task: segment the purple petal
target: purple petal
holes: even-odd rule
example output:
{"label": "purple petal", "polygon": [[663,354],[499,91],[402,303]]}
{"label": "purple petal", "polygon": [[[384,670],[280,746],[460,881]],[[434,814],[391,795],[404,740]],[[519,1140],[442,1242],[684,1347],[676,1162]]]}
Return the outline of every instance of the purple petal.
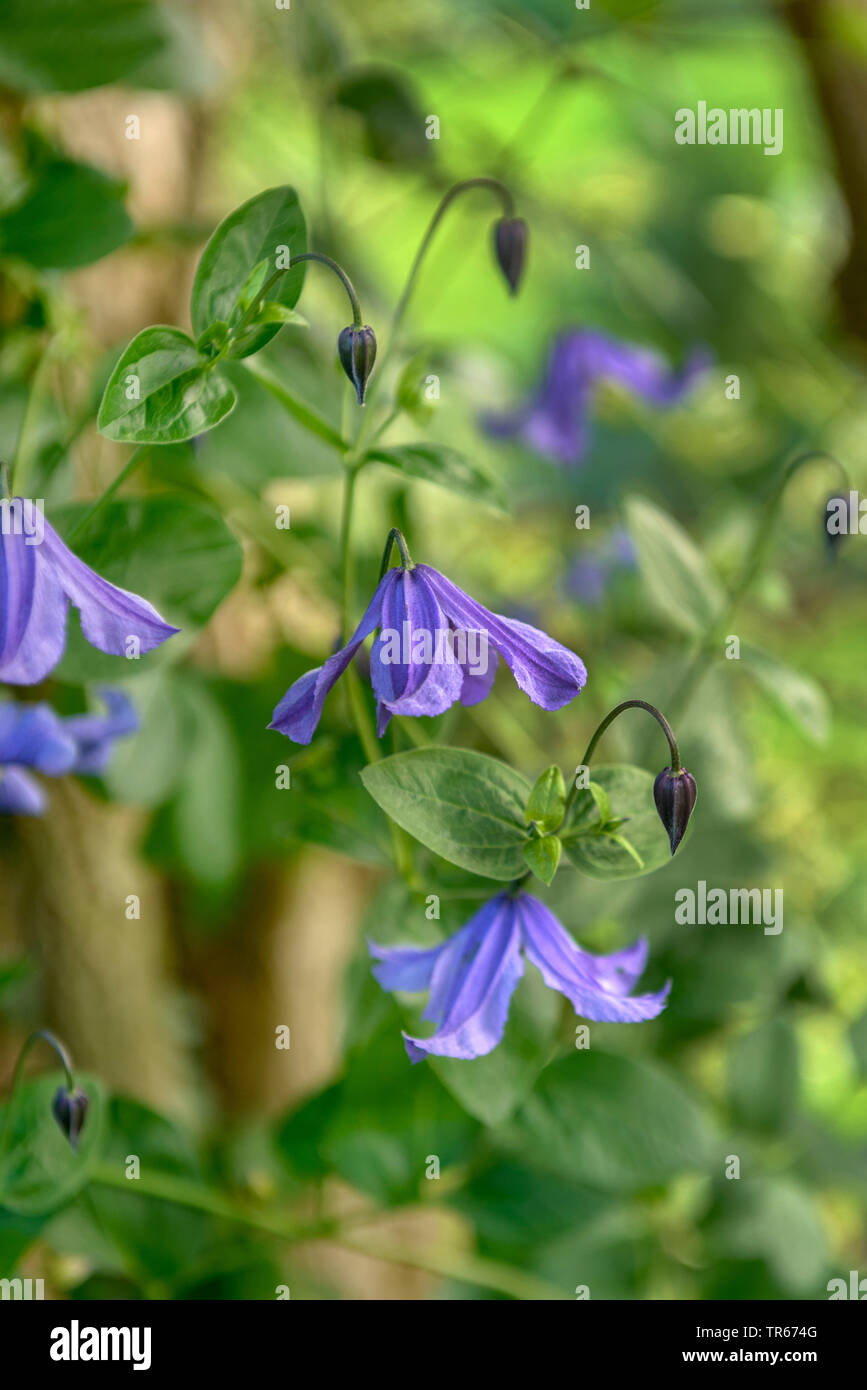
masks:
{"label": "purple petal", "polygon": [[416,570],[399,570],[397,580],[383,602],[382,629],[371,651],[371,680],[378,703],[380,733],[388,722],[385,713],[413,716],[432,716],[442,713],[459,699],[463,683],[463,674],[452,645],[452,631],[426,578]]}
{"label": "purple petal", "polygon": [[474,664],[468,661],[462,663],[463,677],[460,698],[462,706],[471,707],[482,702],[489,694],[493,685],[499,662],[496,650],[490,649],[486,652],[487,662],[487,670],[483,672],[477,672],[474,668]]}
{"label": "purple petal", "polygon": [[107,708],[107,714],[85,714],[68,717],[64,721],[65,731],[75,740],[76,756],[72,771],[84,775],[97,775],[104,771],[112,753],[114,740],[135,733],[139,727],[138,715],[133,704],[125,692],[108,688],[101,688],[99,692]]}
{"label": "purple petal", "polygon": [[293,684],[275,709],[272,721],[268,727],[278,730],[298,744],[309,744],[320,719],[325,698],[333,686],[346,669],[366,637],[380,626],[383,604],[395,583],[400,571],[392,568],[381,580],[361,621],[347,644],[327,660],[324,665],[306,673]]}
{"label": "purple petal", "polygon": [[626,997],[626,992],[634,985],[646,961],[647,944],[640,941],[625,950],[606,957],[595,957],[581,950],[545,905],[533,896],[525,895],[518,899],[518,910],[522,926],[523,944],[527,959],[539,969],[546,984],[571,1000],[577,1014],[592,1021],[613,1022],[638,1022],[658,1017],[665,1005],[670,989],[670,982],[655,994]]}
{"label": "purple petal", "polygon": [[527,693],[532,701],[548,710],[556,710],[568,703],[580,692],[586,681],[586,670],[580,658],[542,631],[524,623],[490,612],[438,572],[424,564],[417,567],[421,571],[436,594],[443,610],[455,627],[472,629],[486,633],[488,643],[505,661],[511,670],[519,687]]}
{"label": "purple petal", "polygon": [[12,533],[0,533],[0,681],[11,684],[35,684],[42,680],[58,662],[63,654],[68,601],[56,577],[37,552],[43,547],[28,545],[25,535]]}
{"label": "purple petal", "polygon": [[520,927],[512,898],[502,893],[488,903],[438,954],[431,979],[431,996],[424,1015],[440,1025],[431,1037],[423,1039],[404,1034],[406,1049],[411,1061],[418,1062],[428,1054],[468,1060],[488,1054],[502,1039],[512,995],[523,973]]}
{"label": "purple petal", "polygon": [[61,720],[47,704],[21,705],[8,702],[0,706],[0,765],[15,765],[32,767],[48,775],[60,776],[71,770],[76,756],[76,743],[64,729]]}
{"label": "purple petal", "polygon": [[46,799],[41,787],[30,774],[16,767],[10,767],[0,771],[0,813],[37,816],[43,814],[46,804]]}
{"label": "purple petal", "polygon": [[44,539],[39,548],[38,565],[48,567],[69,600],[79,610],[82,631],[87,641],[99,650],[112,655],[129,655],[131,639],[135,639],[137,653],[149,652],[180,630],[165,622],[155,608],[144,599],[103,579],[70,551],[46,520]]}

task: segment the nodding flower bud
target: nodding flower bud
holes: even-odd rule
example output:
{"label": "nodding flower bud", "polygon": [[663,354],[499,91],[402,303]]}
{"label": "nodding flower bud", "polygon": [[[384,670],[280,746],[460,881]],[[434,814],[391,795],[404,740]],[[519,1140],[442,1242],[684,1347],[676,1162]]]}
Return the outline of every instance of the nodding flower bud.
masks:
{"label": "nodding flower bud", "polygon": [[79,1138],[85,1122],[88,1106],[88,1099],[86,1094],[78,1088],[70,1089],[62,1085],[56,1092],[52,1105],[52,1111],[57,1122],[73,1149],[77,1149]]}
{"label": "nodding flower bud", "polygon": [[355,388],[359,405],[363,405],[366,385],[374,365],[377,348],[375,334],[370,326],[350,326],[341,331],[338,341],[338,352],[343,369]]}
{"label": "nodding flower bud", "polygon": [[686,830],[696,800],[697,792],[695,778],[683,767],[674,773],[668,766],[655,779],[653,791],[656,808],[668,835],[673,856]]}
{"label": "nodding flower bud", "polygon": [[515,294],[523,272],[528,235],[528,225],[522,218],[507,218],[503,217],[496,222],[494,228],[494,244],[497,261],[510,287],[510,293]]}

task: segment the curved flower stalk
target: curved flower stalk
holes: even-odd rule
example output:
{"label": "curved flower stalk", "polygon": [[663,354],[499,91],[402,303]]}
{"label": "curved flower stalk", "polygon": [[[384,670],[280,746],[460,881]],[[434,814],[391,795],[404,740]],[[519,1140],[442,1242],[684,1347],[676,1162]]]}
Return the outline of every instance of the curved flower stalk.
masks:
{"label": "curved flower stalk", "polygon": [[470,1060],[490,1053],[502,1040],[513,992],[523,974],[525,959],[538,968],[547,986],[566,996],[578,1015],[595,1022],[638,1022],[656,1018],[666,1005],[671,982],[653,994],[630,995],[646,965],[649,946],[644,938],[616,953],[599,957],[583,951],[540,899],[527,894],[504,891],[486,903],[474,917],[450,939],[431,949],[387,947],[368,941],[369,951],[377,962],[372,971],[378,982],[386,991],[431,992],[423,1017],[438,1026],[429,1039],[404,1035],[406,1050],[412,1063],[431,1055]]}
{"label": "curved flower stalk", "polygon": [[83,635],[91,645],[108,654],[147,653],[180,630],[166,623],[148,601],[106,581],[73,554],[46,520],[39,516],[37,528],[34,503],[16,498],[11,504],[20,503],[24,522],[21,528],[0,530],[0,681],[12,684],[34,684],[42,680],[60,660],[65,647],[67,614],[70,603],[79,610]]}
{"label": "curved flower stalk", "polygon": [[70,773],[97,775],[105,769],[116,739],[136,732],[139,722],[135,709],[125,692],[105,688],[99,692],[107,707],[107,714],[85,714],[61,718],[48,704],[20,705],[10,702],[0,705],[0,813],[41,816],[46,806],[45,793],[31,772],[58,778]]}
{"label": "curved flower stalk", "polygon": [[536,450],[565,465],[579,463],[589,444],[589,415],[596,385],[604,381],[614,382],[660,408],[679,402],[709,366],[710,356],[703,350],[694,351],[681,369],[673,371],[658,354],[642,346],[627,343],[595,331],[582,329],[563,333],[554,342],[541,384],[524,405],[511,414],[486,416],[483,422],[488,434],[500,438],[517,437]]}
{"label": "curved flower stalk", "polygon": [[377,722],[380,738],[393,715],[438,715],[458,701],[467,706],[477,704],[490,693],[500,656],[530,699],[547,710],[557,710],[572,700],[586,683],[586,669],[579,657],[536,627],[490,612],[432,567],[413,564],[400,537],[403,564],[385,572],[362,619],[349,641],[322,666],[298,679],[277,706],[270,726],[300,744],[309,744],[320,719],[325,698],[367,637],[380,630],[371,652],[371,680],[377,703]]}

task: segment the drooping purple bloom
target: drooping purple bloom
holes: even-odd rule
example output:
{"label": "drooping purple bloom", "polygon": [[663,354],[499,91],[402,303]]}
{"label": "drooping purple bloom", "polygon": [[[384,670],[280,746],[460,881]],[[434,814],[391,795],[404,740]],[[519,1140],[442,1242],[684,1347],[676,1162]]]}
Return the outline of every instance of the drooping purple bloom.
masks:
{"label": "drooping purple bloom", "polygon": [[[144,599],[104,580],[70,551],[47,521],[41,519],[39,529],[26,524],[23,529],[0,528],[0,681],[12,684],[33,684],[42,680],[60,660],[65,647],[67,614],[70,603],[79,610],[82,631],[89,644],[108,654],[146,653],[180,630],[164,622],[158,612]],[[13,498],[23,506],[25,518],[33,515],[33,503]]]}
{"label": "drooping purple bloom", "polygon": [[125,692],[104,687],[98,691],[107,709],[107,714],[88,713],[66,717],[63,721],[64,732],[74,740],[76,751],[74,762],[69,770],[80,775],[99,775],[104,771],[112,753],[115,739],[135,733],[139,727],[139,719],[134,706]]}
{"label": "drooping purple bloom", "polygon": [[578,1015],[595,1022],[638,1022],[655,1018],[664,1010],[671,982],[655,993],[634,996],[629,994],[645,968],[649,948],[644,938],[616,953],[600,957],[583,951],[543,903],[529,894],[514,895],[506,891],[491,899],[459,932],[443,943],[430,949],[387,947],[368,941],[370,953],[378,961],[372,972],[385,991],[431,992],[423,1017],[437,1025],[432,1037],[420,1038],[404,1034],[406,1049],[412,1063],[432,1055],[470,1060],[490,1053],[503,1038],[511,997],[523,973],[525,958],[538,968],[546,984],[569,999]]}
{"label": "drooping purple bloom", "polygon": [[694,351],[680,370],[672,370],[658,354],[642,346],[623,342],[595,331],[582,329],[563,333],[555,339],[540,386],[519,410],[505,415],[489,414],[482,421],[487,432],[495,438],[517,437],[536,450],[563,464],[576,464],[585,453],[588,443],[589,417],[596,384],[605,381],[616,382],[652,404],[665,407],[678,402],[710,364],[709,354],[703,350]]}
{"label": "drooping purple bloom", "polygon": [[32,769],[49,776],[61,776],[71,770],[76,756],[75,739],[63,729],[62,721],[48,704],[20,705],[10,702],[0,704],[0,812],[22,815],[41,815],[45,808],[45,797],[41,786],[27,769]]}
{"label": "drooping purple bloom", "polygon": [[477,704],[489,694],[500,655],[522,690],[537,704],[548,710],[560,709],[577,695],[586,682],[586,670],[580,658],[542,631],[522,622],[490,612],[433,568],[420,564],[393,568],[385,573],[362,619],[348,643],[320,666],[299,678],[276,707],[271,726],[299,744],[309,744],[320,718],[326,696],[368,636],[380,630],[371,652],[371,681],[376,698],[379,736],[383,734],[392,715],[438,715],[459,700],[466,706]]}

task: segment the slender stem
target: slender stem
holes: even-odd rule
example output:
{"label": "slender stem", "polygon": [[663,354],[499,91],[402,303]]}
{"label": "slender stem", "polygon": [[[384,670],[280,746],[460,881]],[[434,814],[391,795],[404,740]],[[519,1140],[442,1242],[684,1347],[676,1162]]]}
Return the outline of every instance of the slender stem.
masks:
{"label": "slender stem", "polygon": [[508,188],[499,179],[482,176],[461,181],[448,190],[441,200],[428,226],[411,267],[407,280],[392,317],[388,341],[383,360],[383,364],[395,340],[404,317],[422,264],[438,227],[450,206],[458,196],[475,188],[482,187],[488,188],[495,192],[501,200],[505,217],[511,218],[514,213],[514,200]]}
{"label": "slender stem", "polygon": [[309,431],[322,439],[341,454],[345,454],[349,447],[348,443],[336,429],[307,405],[290,394],[285,387],[260,366],[245,362],[245,367],[295,419]]}
{"label": "slender stem", "polygon": [[11,485],[18,495],[25,495],[29,482],[29,476],[34,450],[32,440],[35,430],[39,401],[43,391],[44,379],[50,366],[52,344],[48,343],[35,368],[19,431],[11,473],[12,481]]}
{"label": "slender stem", "polygon": [[342,580],[341,629],[341,641],[345,643],[349,634],[349,616],[352,594],[352,568],[351,528],[355,491],[359,466],[345,462],[344,469],[343,499],[340,536],[340,556]]}
{"label": "slender stem", "polygon": [[291,258],[291,265],[287,269],[306,261],[313,261],[323,264],[333,271],[340,279],[343,284],[351,303],[353,315],[353,326],[362,327],[363,321],[358,296],[350,279],[341,266],[331,258],[321,253],[315,252],[307,252]]}
{"label": "slender stem", "polygon": [[783,466],[764,508],[740,573],[731,589],[722,612],[709,623],[669,702],[669,707],[678,719],[682,717],[712,658],[714,635],[719,632],[724,633],[730,625],[738,607],[763,567],[786,487],[796,472],[807,463],[820,460],[832,463],[841,475],[845,489],[851,487],[847,470],[836,457],[823,450],[816,449],[803,452]]}
{"label": "slender stem", "polygon": [[[256,1210],[175,1175],[150,1172],[133,1181],[106,1164],[99,1164],[92,1170],[90,1182],[96,1185],[138,1195],[148,1196],[235,1223],[283,1241],[297,1243],[321,1240],[387,1262],[474,1284],[508,1294],[515,1298],[543,1300],[563,1297],[561,1290],[510,1266],[461,1251],[420,1253],[416,1250],[380,1245],[346,1233],[347,1218],[328,1218],[304,1225],[293,1224],[277,1213]],[[376,1213],[362,1212],[351,1218],[355,1226],[374,1219]]]}
{"label": "slender stem", "polygon": [[88,526],[93,519],[139,466],[146,454],[148,446],[141,445],[136,448],[123,468],[109,485],[78,522],[66,538],[66,544],[71,544]]}
{"label": "slender stem", "polygon": [[405,538],[399,528],[393,526],[389,531],[385,545],[379,576],[381,582],[388,568],[393,547],[396,544],[400,553],[403,567],[408,570],[412,570],[414,566]]}
{"label": "slender stem", "polygon": [[3,1129],[0,1135],[0,1157],[4,1154],[6,1149],[14,1103],[26,1059],[37,1042],[44,1041],[53,1049],[59,1059],[64,1070],[68,1089],[73,1091],[75,1087],[70,1056],[64,1046],[53,1034],[46,1030],[36,1030],[27,1038],[20,1052],[15,1065],[4,1117]]}
{"label": "slender stem", "polygon": [[[628,700],[621,703],[609,712],[597,728],[589,743],[579,766],[587,766],[600,739],[612,722],[627,709],[640,708],[651,714],[663,730],[669,745],[671,759],[670,768],[673,773],[678,773],[681,769],[681,765],[678,747],[674,734],[668,722],[656,707],[645,701],[639,700]],[[568,815],[578,790],[574,780],[567,799],[565,811]]]}

